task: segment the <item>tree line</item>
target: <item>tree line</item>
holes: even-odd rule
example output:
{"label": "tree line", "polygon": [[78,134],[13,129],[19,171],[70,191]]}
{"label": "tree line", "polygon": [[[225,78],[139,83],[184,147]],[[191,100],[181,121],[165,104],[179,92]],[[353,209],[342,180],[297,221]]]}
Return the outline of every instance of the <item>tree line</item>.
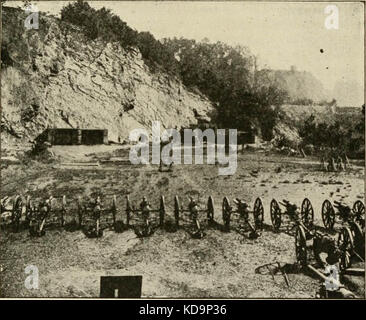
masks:
{"label": "tree line", "polygon": [[236,128],[243,131],[257,128],[265,140],[272,139],[272,130],[278,119],[278,108],[284,101],[286,93],[274,84],[260,85],[255,81],[256,59],[247,48],[239,46],[233,47],[221,42],[211,43],[206,40],[198,41],[180,38],[156,40],[150,32],[138,32],[129,27],[126,23],[108,9],[104,8],[97,10],[91,7],[86,1],[79,0],[66,6],[61,10],[61,19],[68,22],[79,26],[89,39],[101,38],[106,41],[117,41],[124,47],[134,46],[138,47],[147,65],[154,71],[161,70],[182,80],[183,84],[191,90],[198,90],[209,98],[217,108],[217,116],[214,120],[215,124],[223,128]]}
{"label": "tree line", "polygon": [[321,121],[317,122],[314,115],[309,116],[303,123],[299,131],[303,145],[312,145],[319,150],[329,149],[341,154],[346,154],[354,158],[364,158],[365,134],[365,105],[363,105],[362,109],[355,119],[339,118],[331,122]]}

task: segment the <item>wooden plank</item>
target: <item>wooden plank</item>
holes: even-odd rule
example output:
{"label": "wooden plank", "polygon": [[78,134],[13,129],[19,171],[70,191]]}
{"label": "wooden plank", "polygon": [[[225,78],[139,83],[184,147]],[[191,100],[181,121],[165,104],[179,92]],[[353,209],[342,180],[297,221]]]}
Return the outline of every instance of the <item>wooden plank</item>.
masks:
{"label": "wooden plank", "polygon": [[344,273],[350,275],[356,275],[365,276],[365,269],[363,268],[349,268],[345,270]]}

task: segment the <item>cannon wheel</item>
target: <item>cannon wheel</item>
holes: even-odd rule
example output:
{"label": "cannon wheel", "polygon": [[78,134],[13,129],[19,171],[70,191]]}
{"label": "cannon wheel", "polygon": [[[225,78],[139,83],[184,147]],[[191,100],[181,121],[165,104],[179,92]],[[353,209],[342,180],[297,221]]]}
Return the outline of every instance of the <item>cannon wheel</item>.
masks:
{"label": "cannon wheel", "polygon": [[354,247],[354,241],[352,233],[349,227],[343,227],[338,236],[337,244],[340,250],[341,250],[340,265],[340,270],[344,270],[351,266],[351,257]]}
{"label": "cannon wheel", "polygon": [[214,219],[214,201],[212,196],[209,196],[207,204],[207,218],[209,221],[213,221]]}
{"label": "cannon wheel", "polygon": [[306,266],[307,264],[307,253],[306,236],[305,231],[303,227],[299,225],[296,230],[295,239],[295,244],[296,256],[297,262],[299,262],[302,266]]}
{"label": "cannon wheel", "polygon": [[224,197],[222,205],[222,216],[225,227],[228,228],[230,227],[230,223],[231,213],[230,202],[228,198],[226,197]]}
{"label": "cannon wheel", "polygon": [[165,215],[166,211],[165,200],[164,196],[162,196],[160,197],[160,201],[159,218],[159,222],[160,226],[162,226],[164,225]]}
{"label": "cannon wheel", "polygon": [[126,197],[126,223],[128,227],[130,222],[130,217],[132,210],[132,208],[130,200],[128,194]]}
{"label": "cannon wheel", "polygon": [[12,220],[12,224],[15,232],[17,232],[19,228],[19,224],[22,213],[23,207],[23,202],[20,196],[18,195],[17,195],[14,200],[13,203],[12,214],[11,218]]}
{"label": "cannon wheel", "polygon": [[83,227],[82,226],[83,211],[83,207],[81,197],[78,197],[78,202],[77,200],[78,208],[78,220],[79,228]]}
{"label": "cannon wheel", "polygon": [[66,195],[63,195],[62,200],[61,218],[61,227],[64,227],[65,223],[66,207],[67,206]]}
{"label": "cannon wheel", "polygon": [[335,212],[333,206],[329,200],[325,200],[322,205],[322,218],[324,226],[329,230],[332,230],[334,226],[335,222]]}
{"label": "cannon wheel", "polygon": [[365,207],[363,203],[361,202],[363,201],[358,200],[354,203],[353,207],[353,211],[357,214],[362,215],[364,215],[365,211]]}
{"label": "cannon wheel", "polygon": [[281,210],[279,206],[277,201],[274,199],[272,199],[270,206],[271,219],[274,229],[277,230],[280,228],[282,222],[281,215]]}
{"label": "cannon wheel", "polygon": [[116,197],[117,196],[113,195],[112,202],[112,211],[113,223],[114,228],[116,223],[117,207],[117,202]]}
{"label": "cannon wheel", "polygon": [[356,217],[360,220],[364,220],[365,218],[365,207],[362,201],[358,200],[354,203],[353,207],[353,211],[356,215]]}
{"label": "cannon wheel", "polygon": [[259,197],[255,200],[253,212],[254,217],[254,221],[256,230],[261,230],[263,229],[264,213],[264,208],[261,200]]}
{"label": "cannon wheel", "polygon": [[312,205],[309,199],[307,198],[305,198],[302,203],[301,208],[301,219],[304,224],[307,228],[311,228],[313,226],[314,218],[314,210]]}
{"label": "cannon wheel", "polygon": [[26,212],[26,218],[25,216],[26,220],[28,227],[32,218],[32,205],[30,196],[28,195],[26,198],[26,204],[25,202]]}
{"label": "cannon wheel", "polygon": [[179,226],[179,222],[180,208],[179,197],[177,196],[175,196],[174,201],[174,212],[176,225],[177,227]]}

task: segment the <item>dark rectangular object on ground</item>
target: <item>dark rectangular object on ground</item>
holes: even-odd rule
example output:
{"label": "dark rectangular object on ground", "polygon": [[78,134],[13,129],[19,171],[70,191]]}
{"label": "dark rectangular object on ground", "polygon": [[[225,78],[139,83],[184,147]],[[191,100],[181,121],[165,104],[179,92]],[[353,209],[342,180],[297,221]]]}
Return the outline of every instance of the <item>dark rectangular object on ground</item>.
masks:
{"label": "dark rectangular object on ground", "polygon": [[142,282],[142,276],[102,276],[100,284],[100,298],[141,298]]}
{"label": "dark rectangular object on ground", "polygon": [[40,143],[47,142],[53,145],[78,145],[82,144],[87,145],[108,144],[108,129],[84,129],[62,128],[54,128],[50,129],[47,129],[35,139]]}

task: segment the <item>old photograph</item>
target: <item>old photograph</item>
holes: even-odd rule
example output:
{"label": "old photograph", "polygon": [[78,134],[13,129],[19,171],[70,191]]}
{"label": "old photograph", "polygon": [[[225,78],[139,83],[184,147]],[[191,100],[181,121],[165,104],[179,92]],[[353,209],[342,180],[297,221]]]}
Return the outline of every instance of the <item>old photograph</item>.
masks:
{"label": "old photograph", "polygon": [[87,298],[206,299],[365,299],[365,244],[364,169],[365,165],[364,2],[166,1],[1,1],[1,143],[0,298]]}

